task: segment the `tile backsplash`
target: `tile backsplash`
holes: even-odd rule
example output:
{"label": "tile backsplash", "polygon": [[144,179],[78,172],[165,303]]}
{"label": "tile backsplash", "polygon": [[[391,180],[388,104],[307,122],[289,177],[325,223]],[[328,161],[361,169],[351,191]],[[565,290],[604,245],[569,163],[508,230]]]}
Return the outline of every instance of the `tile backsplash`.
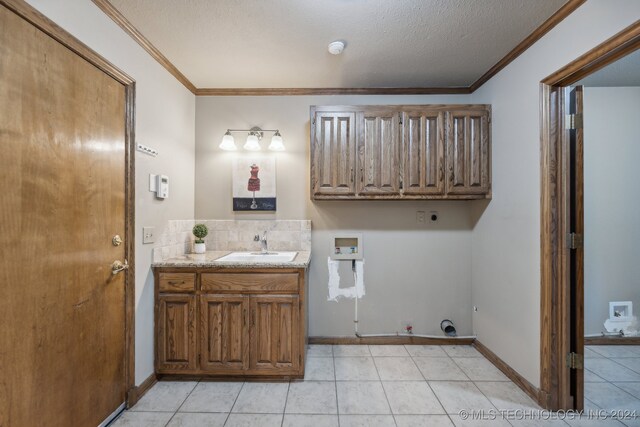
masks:
{"label": "tile backsplash", "polygon": [[156,242],[153,253],[153,261],[157,262],[192,252],[195,238],[190,231],[196,223],[203,223],[209,228],[209,233],[205,240],[208,251],[257,251],[261,249],[260,241],[254,241],[254,236],[267,231],[268,249],[276,251],[292,250],[297,251],[309,251],[311,247],[311,220],[170,220]]}

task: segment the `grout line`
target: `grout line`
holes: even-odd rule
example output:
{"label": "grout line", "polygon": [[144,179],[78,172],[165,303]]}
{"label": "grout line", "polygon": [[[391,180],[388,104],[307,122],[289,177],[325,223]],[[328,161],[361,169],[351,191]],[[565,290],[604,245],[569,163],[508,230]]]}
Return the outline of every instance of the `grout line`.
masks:
{"label": "grout line", "polygon": [[[375,356],[373,359],[374,366],[379,379],[380,384],[383,390],[387,404],[389,408],[390,413],[393,419],[395,425],[397,426],[397,422],[392,408],[391,408],[389,400],[383,383],[376,363],[375,362]],[[411,361],[413,362],[412,358]],[[415,362],[414,365],[415,367]]]}
{"label": "grout line", "polygon": [[231,408],[229,410],[226,418],[223,425],[226,425],[238,399],[243,389],[246,382],[243,382],[241,387],[237,394],[233,404]]}
{"label": "grout line", "polygon": [[[418,366],[418,370],[423,378],[425,382],[438,402],[447,417],[450,421],[452,425],[456,425],[455,424],[453,420],[444,407],[440,399],[436,393],[431,386],[430,382],[428,381]],[[413,355],[412,358],[411,356],[412,360],[417,367],[417,365],[413,359]]]}
{"label": "grout line", "polygon": [[177,409],[169,419],[165,425],[165,427],[169,425],[175,416],[179,411],[197,387],[201,381],[197,380],[195,385],[182,402]]}
{"label": "grout line", "polygon": [[[284,416],[286,413],[286,409],[288,402],[289,394],[291,385],[291,381],[289,381],[288,384],[287,392],[285,400],[285,404],[283,408],[281,423],[281,427],[283,426],[284,420]],[[304,382],[304,379],[303,380]]]}
{"label": "grout line", "polygon": [[335,391],[336,407],[336,411],[338,422],[338,427],[340,427],[340,419],[339,404],[338,400],[337,381],[335,363],[335,357],[333,349],[334,346],[332,344],[331,349],[332,355],[332,359],[334,371],[334,385]]}

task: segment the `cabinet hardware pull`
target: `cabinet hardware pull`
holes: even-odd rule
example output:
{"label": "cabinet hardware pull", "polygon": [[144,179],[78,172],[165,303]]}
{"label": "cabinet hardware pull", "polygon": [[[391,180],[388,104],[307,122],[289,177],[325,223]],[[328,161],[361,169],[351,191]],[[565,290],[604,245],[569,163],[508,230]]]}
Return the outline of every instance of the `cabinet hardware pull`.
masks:
{"label": "cabinet hardware pull", "polygon": [[363,178],[364,176],[363,172],[363,168],[360,168],[360,179],[361,177],[360,181],[363,182]]}
{"label": "cabinet hardware pull", "polygon": [[351,181],[353,184],[354,180],[354,171],[352,167],[350,170]]}
{"label": "cabinet hardware pull", "polygon": [[168,284],[171,285],[185,284],[185,281],[184,280],[179,282],[175,281],[168,281]]}
{"label": "cabinet hardware pull", "polygon": [[444,179],[444,168],[441,164],[439,171],[439,176],[440,174],[439,181],[443,181]]}

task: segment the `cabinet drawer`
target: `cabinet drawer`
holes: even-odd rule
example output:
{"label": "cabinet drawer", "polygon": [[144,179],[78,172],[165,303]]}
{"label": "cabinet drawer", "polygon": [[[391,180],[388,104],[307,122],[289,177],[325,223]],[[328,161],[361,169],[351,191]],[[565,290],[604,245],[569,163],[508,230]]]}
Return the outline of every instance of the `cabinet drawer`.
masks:
{"label": "cabinet drawer", "polygon": [[159,292],[186,292],[195,290],[195,273],[159,273]]}
{"label": "cabinet drawer", "polygon": [[201,277],[201,291],[230,292],[257,293],[298,293],[298,273],[204,273]]}

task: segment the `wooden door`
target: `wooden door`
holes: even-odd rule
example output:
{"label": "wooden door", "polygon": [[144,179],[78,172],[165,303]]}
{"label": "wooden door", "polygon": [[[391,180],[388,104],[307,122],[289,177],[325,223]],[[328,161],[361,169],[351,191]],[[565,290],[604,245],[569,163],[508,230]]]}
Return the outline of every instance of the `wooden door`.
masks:
{"label": "wooden door", "polygon": [[157,322],[157,346],[156,365],[159,370],[170,371],[178,371],[195,369],[197,360],[195,311],[196,307],[196,295],[162,294],[158,297]]}
{"label": "wooden door", "polygon": [[447,194],[457,194],[461,195],[484,194],[490,192],[490,155],[489,112],[485,110],[477,111],[467,111],[461,110],[447,112],[447,161],[448,174],[446,188]]}
{"label": "wooden door", "polygon": [[313,138],[311,168],[311,187],[312,195],[353,195],[355,191],[355,113],[347,112],[317,112],[314,117],[315,134]]}
{"label": "wooden door", "polygon": [[403,148],[404,154],[403,177],[403,194],[430,194],[437,195],[444,194],[445,187],[444,172],[445,165],[444,136],[444,112],[432,111],[403,113]]}
{"label": "wooden door", "polygon": [[[584,362],[584,248],[582,243],[584,234],[584,169],[583,142],[584,138],[582,122],[583,112],[583,86],[577,86],[570,90],[567,98],[569,102],[569,113],[575,118],[568,131],[569,153],[568,177],[569,213],[569,234],[576,236],[568,251],[569,263],[569,292],[570,299],[568,311],[570,336],[569,351],[577,355],[576,360]],[[574,409],[582,410],[584,403],[584,372],[582,366],[578,366],[569,370],[569,389]]]}
{"label": "wooden door", "polygon": [[201,295],[200,300],[200,369],[213,372],[228,373],[235,371],[241,373],[249,367],[249,331],[248,327],[249,315],[249,297],[240,295],[236,296],[216,295]]}
{"label": "wooden door", "polygon": [[[129,256],[130,240],[118,246],[112,244],[113,235],[127,236],[126,181],[126,87],[39,29],[52,27],[34,26],[4,6],[0,6],[0,145],[3,151],[0,157],[0,174],[3,190],[0,200],[1,231],[0,236],[0,343],[0,426],[97,426],[126,400],[125,341],[125,290],[127,273],[112,274],[111,267],[115,260],[123,261]],[[21,3],[14,7],[27,14],[28,7]],[[30,20],[45,21],[31,10]],[[69,35],[64,43],[79,44]]]}
{"label": "wooden door", "polygon": [[260,296],[251,296],[251,326],[250,330],[251,342],[251,360],[250,369],[257,371],[284,370],[288,368],[292,371],[296,371],[300,367],[299,318],[299,299],[298,295],[276,296]]}
{"label": "wooden door", "polygon": [[358,145],[357,192],[361,195],[397,195],[400,191],[400,160],[399,127],[400,117],[398,112],[391,110],[380,111],[368,110],[358,113],[359,128]]}

